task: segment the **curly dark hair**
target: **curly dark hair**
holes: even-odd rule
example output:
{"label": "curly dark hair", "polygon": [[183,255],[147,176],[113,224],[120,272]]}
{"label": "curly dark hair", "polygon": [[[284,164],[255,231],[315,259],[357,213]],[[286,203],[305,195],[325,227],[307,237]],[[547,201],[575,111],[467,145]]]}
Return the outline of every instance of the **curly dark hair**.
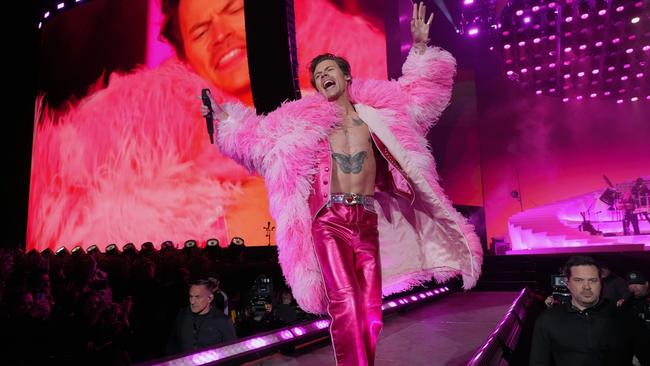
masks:
{"label": "curly dark hair", "polygon": [[185,58],[183,39],[180,31],[179,16],[179,6],[180,0],[161,0],[161,6],[163,17],[161,29],[158,38],[166,41],[173,46],[178,57],[184,60]]}
{"label": "curly dark hair", "polygon": [[315,68],[322,62],[327,60],[331,60],[335,61],[343,73],[347,76],[351,77],[351,68],[349,62],[344,58],[330,53],[326,53],[317,56],[313,58],[309,65],[309,70],[311,74],[311,84],[315,89],[316,85],[314,75]]}

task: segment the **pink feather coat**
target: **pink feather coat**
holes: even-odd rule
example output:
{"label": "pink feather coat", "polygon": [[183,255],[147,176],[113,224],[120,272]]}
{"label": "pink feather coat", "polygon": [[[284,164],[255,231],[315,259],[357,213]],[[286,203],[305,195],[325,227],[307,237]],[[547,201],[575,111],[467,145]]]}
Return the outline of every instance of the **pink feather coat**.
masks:
{"label": "pink feather coat", "polygon": [[[412,50],[403,66],[403,76],[396,81],[373,81],[353,80],[349,94],[356,110],[405,171],[415,191],[415,202],[411,205],[388,193],[377,192],[383,294],[386,295],[407,289],[430,279],[441,281],[461,275],[466,289],[473,287],[479,277],[482,260],[480,241],[467,221],[454,209],[438,183],[435,165],[425,135],[449,103],[455,70],[455,59],[447,52],[438,48],[428,48],[422,55]],[[342,120],[342,110],[318,94],[285,104],[266,116],[257,116],[252,109],[237,103],[228,103],[223,106],[230,117],[218,123],[218,142],[221,152],[263,176],[268,189],[271,213],[277,224],[276,234],[280,263],[285,277],[301,307],[308,312],[325,314],[327,303],[320,271],[313,248],[311,228],[313,218],[308,202],[314,191],[315,177],[329,155],[329,151],[323,151],[328,135]]]}

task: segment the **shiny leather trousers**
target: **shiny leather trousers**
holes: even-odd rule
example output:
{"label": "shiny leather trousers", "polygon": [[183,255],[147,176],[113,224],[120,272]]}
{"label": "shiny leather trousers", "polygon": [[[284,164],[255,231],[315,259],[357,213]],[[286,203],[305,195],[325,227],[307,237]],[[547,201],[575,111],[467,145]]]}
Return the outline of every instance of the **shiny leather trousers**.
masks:
{"label": "shiny leather trousers", "polygon": [[382,327],[381,290],[381,270],[379,254],[377,222],[377,214],[366,209],[361,205],[350,206],[334,203],[322,210],[314,221],[312,228],[317,258],[321,268],[328,301],[328,311],[332,319],[330,329],[337,365],[353,366],[374,364],[377,339]]}

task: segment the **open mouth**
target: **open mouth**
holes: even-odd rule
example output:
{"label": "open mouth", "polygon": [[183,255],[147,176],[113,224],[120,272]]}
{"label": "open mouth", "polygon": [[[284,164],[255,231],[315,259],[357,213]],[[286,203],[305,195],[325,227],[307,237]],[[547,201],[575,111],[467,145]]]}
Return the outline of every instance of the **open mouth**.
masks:
{"label": "open mouth", "polygon": [[216,68],[222,70],[227,70],[240,63],[246,55],[245,49],[238,47],[225,52],[218,57],[216,64]]}
{"label": "open mouth", "polygon": [[332,80],[326,80],[323,84],[323,88],[326,89],[328,89],[334,86],[335,86],[335,82]]}

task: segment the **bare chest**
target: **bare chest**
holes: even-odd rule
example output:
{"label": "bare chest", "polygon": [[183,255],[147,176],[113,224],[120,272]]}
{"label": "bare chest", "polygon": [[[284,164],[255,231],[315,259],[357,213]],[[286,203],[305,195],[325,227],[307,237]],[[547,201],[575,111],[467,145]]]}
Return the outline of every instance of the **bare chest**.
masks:
{"label": "bare chest", "polygon": [[372,151],[372,141],[370,131],[367,125],[359,119],[355,122],[345,124],[333,131],[329,136],[329,142],[331,150],[334,153],[352,154],[361,151]]}

